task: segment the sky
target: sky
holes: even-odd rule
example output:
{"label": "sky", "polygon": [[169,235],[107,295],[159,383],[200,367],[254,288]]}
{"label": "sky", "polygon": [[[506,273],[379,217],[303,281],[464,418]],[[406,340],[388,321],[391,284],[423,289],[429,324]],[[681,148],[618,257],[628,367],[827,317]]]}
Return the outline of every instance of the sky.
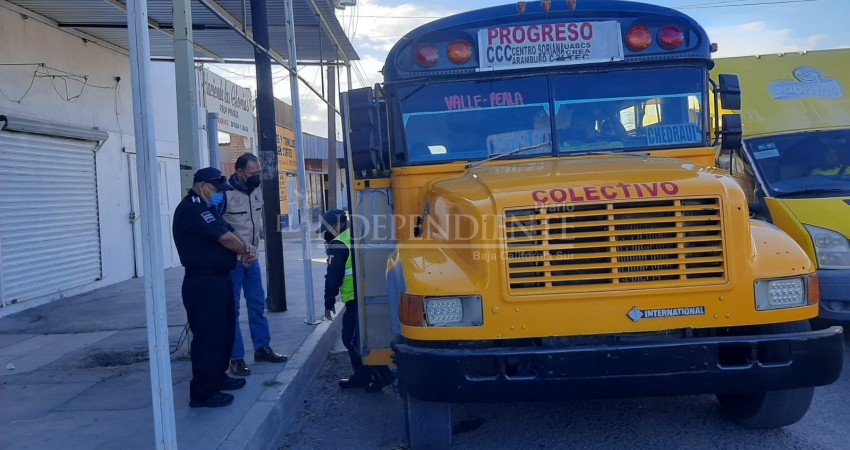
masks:
{"label": "sky", "polygon": [[[845,18],[850,17],[850,0],[644,0],[644,2],[675,8],[691,16],[705,28],[711,40],[719,45],[714,57],[727,57],[839,48],[850,48],[850,29]],[[404,34],[425,23],[452,14],[511,2],[502,0],[356,0],[357,5],[337,12],[337,18],[360,56],[353,75],[354,88],[381,82],[380,71],[387,53]],[[327,137],[327,106],[301,85],[303,131]],[[213,70],[237,83],[254,89],[253,66],[212,65]],[[291,104],[289,83],[282,71],[278,68],[279,75],[275,78],[275,95]],[[300,75],[317,87],[321,85],[317,68],[305,67],[299,70]],[[589,3],[593,0],[577,0],[578,8],[584,2]],[[343,91],[347,88],[343,75]],[[566,0],[551,0],[558,3]]]}

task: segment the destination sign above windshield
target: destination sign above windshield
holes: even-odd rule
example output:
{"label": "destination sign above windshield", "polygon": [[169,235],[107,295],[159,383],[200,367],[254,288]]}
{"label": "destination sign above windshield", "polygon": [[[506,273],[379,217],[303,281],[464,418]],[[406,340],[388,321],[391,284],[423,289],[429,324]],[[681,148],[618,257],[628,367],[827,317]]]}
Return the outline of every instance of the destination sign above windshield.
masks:
{"label": "destination sign above windshield", "polygon": [[483,28],[478,31],[479,53],[479,70],[500,70],[545,67],[563,65],[597,63],[623,59],[623,50],[620,25],[615,21],[595,22],[549,23],[518,26],[503,26]]}

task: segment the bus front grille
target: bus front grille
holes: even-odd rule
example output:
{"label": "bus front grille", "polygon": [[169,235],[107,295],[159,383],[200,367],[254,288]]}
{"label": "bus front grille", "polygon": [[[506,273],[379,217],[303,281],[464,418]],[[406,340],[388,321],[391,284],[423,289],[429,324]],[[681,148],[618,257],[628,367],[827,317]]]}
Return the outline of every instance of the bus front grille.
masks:
{"label": "bus front grille", "polygon": [[610,291],[659,287],[695,286],[725,283],[727,275],[723,241],[722,211],[720,199],[716,197],[683,199],[581,204],[553,207],[538,207],[505,210],[504,230],[506,249],[506,268],[508,291],[514,295],[530,295],[563,292]]}

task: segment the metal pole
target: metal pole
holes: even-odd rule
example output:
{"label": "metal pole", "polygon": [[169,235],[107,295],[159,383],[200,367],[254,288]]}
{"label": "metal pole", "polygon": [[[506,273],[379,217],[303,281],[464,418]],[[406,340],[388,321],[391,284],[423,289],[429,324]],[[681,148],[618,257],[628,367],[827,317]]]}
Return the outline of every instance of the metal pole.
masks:
{"label": "metal pole", "polygon": [[[339,203],[337,198],[338,178],[338,169],[336,131],[336,115],[333,108],[328,108],[328,186],[328,209],[338,208]],[[335,75],[335,66],[328,66],[327,70],[328,84],[328,100],[332,106],[335,106],[336,95],[335,90],[336,86]]]}
{"label": "metal pole", "polygon": [[158,449],[177,449],[176,429],[173,400],[166,303],[158,177],[150,67],[150,53],[147,8],[147,0],[128,0],[127,8],[135,139],[137,154],[137,173],[140,194],[142,242],[149,359],[156,445]]}
{"label": "metal pole", "polygon": [[210,163],[209,166],[221,169],[220,165],[218,137],[217,122],[218,117],[217,113],[207,113],[207,118],[206,122],[207,128],[207,137]]}
{"label": "metal pole", "polygon": [[[265,228],[265,253],[267,272],[267,290],[266,306],[270,311],[277,312],[287,311],[284,271],[283,244],[280,223],[280,199],[276,128],[271,63],[268,54],[255,48],[255,64],[257,79],[257,113],[259,158],[262,163],[262,190],[264,201],[263,209]],[[269,48],[269,37],[266,0],[251,0],[251,12],[254,40],[262,47]]]}
{"label": "metal pole", "polygon": [[[302,255],[304,270],[304,278],[306,298],[307,316],[306,322],[310,324],[319,323],[316,321],[312,274],[312,264],[310,252],[310,227],[312,222],[308,207],[306,194],[307,190],[307,184],[303,146],[298,78],[294,76],[290,76],[291,93],[296,144],[297,168],[297,173],[299,184],[298,201],[302,216],[300,223],[301,231]],[[286,30],[288,46],[289,63],[288,67],[291,73],[297,73],[297,58],[295,36],[295,25],[292,0],[284,0],[286,17]]]}
{"label": "metal pole", "polygon": [[194,65],[194,51],[191,4],[189,0],[173,0],[172,4],[173,8],[175,73],[177,100],[177,110],[181,184],[181,191],[185,193],[192,187],[194,172],[201,167],[201,148],[199,136],[199,126],[196,73]]}

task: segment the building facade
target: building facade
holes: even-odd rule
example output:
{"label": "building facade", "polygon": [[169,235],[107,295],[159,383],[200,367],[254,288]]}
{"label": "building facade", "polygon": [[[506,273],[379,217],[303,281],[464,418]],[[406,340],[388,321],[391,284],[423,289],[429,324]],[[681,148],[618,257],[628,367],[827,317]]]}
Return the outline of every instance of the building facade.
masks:
{"label": "building facade", "polygon": [[[136,174],[133,111],[128,56],[31,19],[0,6],[0,195],[0,303],[5,306],[26,302],[30,306],[142,275],[140,217]],[[181,199],[173,64],[153,64],[153,76],[163,82],[157,83],[154,101],[165,267],[180,265],[170,234],[171,213]]]}

